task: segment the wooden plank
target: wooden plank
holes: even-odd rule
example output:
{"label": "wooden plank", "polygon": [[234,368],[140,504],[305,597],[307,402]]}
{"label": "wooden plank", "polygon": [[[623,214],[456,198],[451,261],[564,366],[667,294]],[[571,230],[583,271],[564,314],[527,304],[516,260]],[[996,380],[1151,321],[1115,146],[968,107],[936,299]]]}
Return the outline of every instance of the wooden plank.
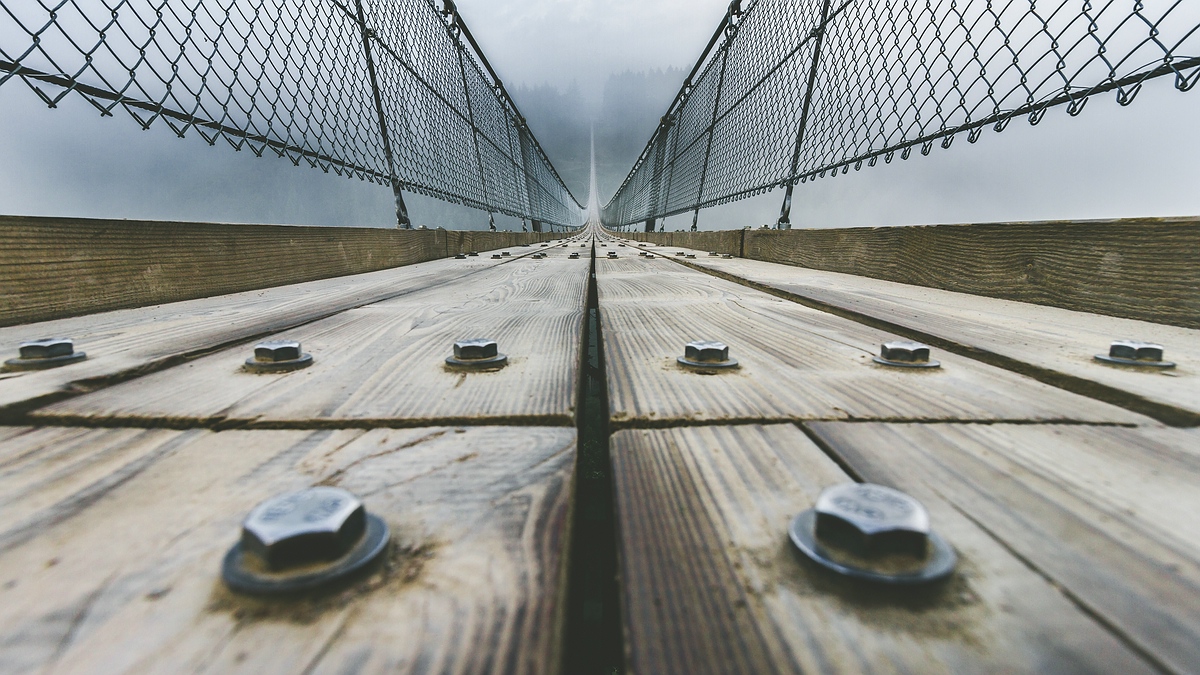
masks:
{"label": "wooden plank", "polygon": [[172,302],[382,270],[455,255],[458,244],[484,250],[552,240],[558,235],[508,232],[453,235],[445,230],[408,230],[330,227],[310,227],[7,216],[0,217],[0,248],[7,252],[0,262],[0,287],[5,288],[5,303],[0,306],[0,327],[91,313]]}
{"label": "wooden plank", "polygon": [[1200,219],[1193,217],[1077,221],[1029,222],[911,227],[744,231],[744,257],[973,294],[1048,305],[1075,310],[1200,329],[1200,268],[1193,253],[1200,242]]}
{"label": "wooden plank", "polygon": [[[29,430],[0,446],[5,458],[0,493],[22,503],[42,487],[54,493],[36,507],[24,507],[22,522],[39,522],[37,529],[13,540],[14,524],[5,518],[0,555],[0,672],[92,672],[342,673],[346,672],[557,673],[560,659],[570,492],[575,461],[574,429],[435,428],[406,430],[206,432],[41,429]],[[362,496],[369,510],[387,520],[395,541],[386,564],[341,591],[298,599],[256,600],[231,594],[218,578],[221,561],[248,510],[271,495],[317,484],[338,485]],[[137,472],[114,456],[141,457]],[[87,492],[107,480],[107,490]]]}
{"label": "wooden plank", "polygon": [[[441,260],[396,269],[156,306],[116,311],[0,329],[0,343],[5,359],[14,357],[20,341],[48,336],[73,337],[77,348],[89,354],[87,360],[67,367],[41,371],[0,372],[0,415],[61,398],[71,392],[85,391],[141,373],[153,371],[208,351],[315,321],[345,310],[409,294],[417,290],[450,284],[495,266],[489,255],[459,260]],[[509,248],[511,256],[528,255],[534,248]]]}
{"label": "wooden plank", "polygon": [[[686,263],[731,279],[743,279],[754,286],[779,292],[794,300],[861,319],[886,330],[894,330],[1057,385],[1181,425],[1200,425],[1200,330],[1151,323],[909,285],[837,273],[803,269],[759,261],[715,258],[700,255]],[[1178,364],[1173,370],[1145,370],[1114,367],[1094,361],[1093,355],[1106,352],[1113,339],[1139,339],[1164,344],[1168,358]]]}
{"label": "wooden plank", "polygon": [[[872,360],[881,343],[896,336],[658,259],[650,262],[630,255],[614,260],[597,258],[597,276],[612,419],[617,426],[648,426],[676,423],[748,422],[809,419],[1094,421],[1132,424],[1150,422],[1147,418],[948,353],[936,354],[943,367],[934,370],[900,369],[876,365]],[[738,370],[709,375],[688,371],[675,362],[688,341],[703,339],[724,341],[741,364]]]}
{"label": "wooden plank", "polygon": [[791,425],[627,430],[614,435],[612,444],[629,671],[640,673],[1037,673],[1154,672],[1144,662],[952,506],[935,495],[921,495],[936,528],[957,550],[961,562],[953,580],[934,587],[896,590],[848,580],[815,565],[795,551],[786,534],[791,518],[813,504],[821,489],[850,479],[799,430]]}
{"label": "wooden plank", "polygon": [[1194,516],[1200,509],[1200,430],[988,425],[852,425],[825,423],[811,425],[812,431],[863,479],[892,485],[922,498],[936,494],[975,521],[1168,672],[1195,672],[1200,660],[1200,556],[1200,525]]}
{"label": "wooden plank", "polygon": [[[588,259],[568,260],[569,249],[550,249],[546,260],[523,259],[399,298],[344,312],[278,336],[299,340],[316,361],[310,368],[290,373],[263,375],[244,372],[242,366],[249,354],[245,346],[226,350],[168,370],[38,410],[32,416],[43,423],[130,424],[187,428],[193,426],[283,428],[406,426],[470,423],[567,425],[572,424],[589,266]],[[466,373],[445,366],[455,340],[473,337],[494,338],[509,357],[509,364],[499,371]]]}

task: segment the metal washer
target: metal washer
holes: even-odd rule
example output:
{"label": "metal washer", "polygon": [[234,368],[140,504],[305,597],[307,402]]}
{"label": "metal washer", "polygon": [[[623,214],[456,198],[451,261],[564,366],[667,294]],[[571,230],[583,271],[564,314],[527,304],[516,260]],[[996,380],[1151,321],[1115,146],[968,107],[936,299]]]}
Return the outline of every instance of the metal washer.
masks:
{"label": "metal washer", "polygon": [[446,364],[452,367],[467,369],[479,369],[491,367],[501,367],[507,364],[508,355],[502,354],[498,354],[497,356],[485,359],[458,359],[452,356],[446,358]]}
{"label": "metal washer", "polygon": [[701,369],[729,369],[736,368],[740,365],[737,360],[731,358],[726,361],[720,362],[696,361],[688,359],[684,356],[679,356],[676,361],[680,364],[690,368]]}
{"label": "metal washer", "polygon": [[237,592],[255,595],[268,595],[309,591],[347,577],[361,570],[379,558],[386,549],[390,539],[390,532],[385,522],[377,516],[367,513],[367,523],[365,531],[358,544],[344,556],[316,570],[297,574],[279,573],[265,573],[248,570],[244,564],[245,554],[240,541],[227,552],[222,564],[222,578],[231,589]]}
{"label": "metal washer", "polygon": [[891,367],[912,368],[920,369],[935,368],[941,368],[940,362],[936,360],[930,360],[927,362],[911,362],[893,361],[885,359],[879,356],[874,356],[873,361],[878,364]]}
{"label": "metal washer", "polygon": [[245,365],[245,369],[251,372],[258,373],[272,373],[287,372],[302,369],[312,365],[313,361],[311,354],[303,353],[300,358],[286,361],[274,362],[269,362],[259,361],[252,357],[246,360]]}
{"label": "metal washer", "polygon": [[1171,369],[1176,367],[1175,362],[1157,361],[1146,361],[1113,357],[1106,354],[1095,354],[1094,358],[1099,361],[1114,365],[1161,369]]}
{"label": "metal washer", "polygon": [[794,545],[807,557],[823,567],[853,578],[893,585],[916,585],[934,582],[946,578],[953,572],[957,562],[957,555],[951,546],[935,532],[929,532],[928,543],[932,552],[926,565],[919,571],[899,574],[889,574],[868,569],[849,566],[835,561],[826,556],[821,545],[816,541],[815,532],[816,513],[814,509],[809,509],[796,516],[789,528],[789,536]]}
{"label": "metal washer", "polygon": [[15,358],[5,361],[5,365],[8,369],[21,371],[50,369],[72,364],[86,359],[86,353],[82,352],[75,352],[71,354],[54,357],[34,359],[29,359]]}

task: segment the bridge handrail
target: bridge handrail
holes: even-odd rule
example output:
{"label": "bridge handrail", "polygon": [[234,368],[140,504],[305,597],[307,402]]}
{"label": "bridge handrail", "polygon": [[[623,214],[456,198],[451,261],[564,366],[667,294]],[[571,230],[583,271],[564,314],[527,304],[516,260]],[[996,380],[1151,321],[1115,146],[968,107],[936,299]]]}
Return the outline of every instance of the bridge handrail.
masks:
{"label": "bridge handrail", "polygon": [[193,0],[185,5],[144,0],[125,0],[112,6],[87,0],[52,3],[0,0],[0,85],[21,79],[51,108],[74,92],[107,116],[121,106],[145,129],[162,120],[180,137],[194,130],[212,145],[221,139],[259,155],[269,152],[328,171],[391,186],[396,196],[398,224],[410,227],[403,190],[537,222],[574,227],[583,224],[583,206],[564,183],[450,0],[439,9],[431,0]]}
{"label": "bridge handrail", "polygon": [[625,227],[754,196],[779,187],[787,190],[778,226],[789,228],[793,185],[893,160],[896,153],[907,160],[915,147],[927,156],[936,142],[946,149],[961,132],[973,144],[987,125],[1001,132],[1013,118],[1025,116],[1036,125],[1050,107],[1065,105],[1069,115],[1078,115],[1092,95],[1116,90],[1118,104],[1129,105],[1147,80],[1173,74],[1177,90],[1188,91],[1200,80],[1200,10],[1180,0],[1117,7],[1115,2],[1068,8],[1068,0],[985,3],[865,2],[861,0],[735,0],[623,183],[602,211],[606,227]]}

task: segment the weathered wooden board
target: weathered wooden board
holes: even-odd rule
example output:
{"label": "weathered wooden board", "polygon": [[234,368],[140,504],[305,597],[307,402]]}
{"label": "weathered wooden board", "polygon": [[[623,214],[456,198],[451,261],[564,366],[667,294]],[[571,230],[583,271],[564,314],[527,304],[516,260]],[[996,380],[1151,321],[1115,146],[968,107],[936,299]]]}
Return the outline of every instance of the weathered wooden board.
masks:
{"label": "weathered wooden board", "polygon": [[[342,311],[433,287],[445,286],[497,265],[488,255],[460,260],[441,260],[390,270],[143,308],[116,311],[0,329],[0,361],[16,356],[19,342],[53,335],[76,339],[76,348],[88,353],[88,360],[51,371],[0,372],[0,414],[7,409],[25,407],[63,396],[66,391],[84,391],[127,376],[160,368],[187,357],[321,319]],[[534,248],[511,248],[512,256],[528,255]]]}
{"label": "weathered wooden board", "polygon": [[810,429],[849,467],[865,480],[892,485],[924,499],[937,495],[974,521],[1169,672],[1196,672],[1200,665],[1200,523],[1200,430],[990,425],[902,425],[817,423]]}
{"label": "weathered wooden board", "polygon": [[[575,432],[571,429],[438,428],[370,431],[257,431],[251,432],[31,429],[0,444],[0,488],[6,516],[0,538],[0,672],[135,673],[156,672],[269,673],[553,673],[559,670],[571,483],[575,464]],[[345,588],[326,595],[288,600],[255,600],[229,593],[218,577],[222,556],[238,538],[241,519],[257,503],[276,494],[317,484],[338,485],[361,496],[369,509],[389,522],[394,542],[386,564]],[[17,519],[7,517],[14,505],[21,510]]]}
{"label": "weathered wooden board", "polygon": [[6,252],[0,263],[0,288],[5,288],[4,303],[0,305],[0,325],[12,325],[111,310],[172,302],[381,270],[450,256],[471,249],[486,250],[556,239],[554,234],[497,232],[450,233],[445,230],[408,230],[329,227],[307,227],[5,216],[0,218],[0,248]]}
{"label": "weathered wooden board", "polygon": [[1200,328],[1200,268],[1193,253],[1200,242],[1200,219],[1194,218],[1144,218],[1098,221],[1023,222],[988,224],[779,231],[750,230],[745,233],[744,257],[871,277],[974,294],[1056,306],[1074,310]]}
{"label": "weathered wooden board", "polygon": [[[748,260],[713,258],[702,254],[685,263],[781,293],[800,302],[806,302],[948,347],[1001,366],[1179,424],[1200,425],[1200,330],[1151,323],[909,285],[874,279]],[[1168,358],[1178,364],[1174,370],[1130,369],[1106,365],[1094,360],[1093,355],[1106,353],[1113,339],[1139,339],[1164,344]]]}
{"label": "weathered wooden board", "polygon": [[612,445],[629,672],[639,673],[1039,673],[1155,672],[1124,645],[947,502],[932,494],[922,496],[936,529],[955,547],[961,559],[954,578],[937,586],[897,591],[846,579],[813,564],[793,549],[786,531],[792,517],[813,504],[821,489],[850,479],[798,429],[790,425],[626,430],[614,435]]}
{"label": "weathered wooden board", "polygon": [[[943,367],[930,370],[892,368],[872,363],[881,343],[896,336],[659,259],[647,260],[629,254],[616,260],[597,258],[597,277],[612,419],[617,426],[642,426],[682,422],[701,423],[820,419],[939,420],[1042,420],[1150,423],[1148,418],[1042,384],[1032,379],[947,353],[936,354]],[[712,375],[693,372],[675,363],[691,340],[717,340],[727,344],[741,368]]]}
{"label": "weathered wooden board", "polygon": [[[299,340],[316,361],[311,367],[296,372],[264,375],[244,372],[241,365],[251,355],[247,347],[229,349],[174,368],[38,410],[32,416],[44,423],[128,424],[189,427],[194,425],[283,428],[403,426],[468,423],[565,425],[572,424],[589,266],[588,259],[568,260],[569,249],[549,248],[546,260],[526,258],[459,279],[453,283],[349,311],[291,330],[279,336]],[[510,361],[502,370],[489,372],[461,372],[445,366],[455,340],[475,337],[495,338]]]}

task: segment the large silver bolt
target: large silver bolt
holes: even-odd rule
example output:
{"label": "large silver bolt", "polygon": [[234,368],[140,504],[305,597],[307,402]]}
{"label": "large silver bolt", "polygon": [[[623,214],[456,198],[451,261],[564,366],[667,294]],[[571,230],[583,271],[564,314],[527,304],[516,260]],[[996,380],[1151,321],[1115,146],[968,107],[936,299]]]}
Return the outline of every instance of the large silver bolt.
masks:
{"label": "large silver bolt", "polygon": [[729,348],[726,344],[715,341],[692,341],[685,346],[685,354],[677,359],[680,364],[695,368],[728,368],[737,366],[737,360],[729,358]]}
{"label": "large silver bolt", "polygon": [[319,561],[333,560],[345,555],[361,537],[366,528],[366,510],[361,501],[345,490],[331,487],[317,487],[276,497],[261,504],[251,511],[243,523],[241,543],[245,551],[259,557],[270,569],[278,570]]}
{"label": "large silver bolt", "polygon": [[1162,345],[1153,343],[1131,340],[1118,340],[1111,343],[1108,355],[1095,355],[1097,360],[1113,364],[1157,368],[1173,368],[1175,364],[1164,360],[1164,349]]}
{"label": "large silver bolt", "polygon": [[486,338],[474,338],[456,341],[453,346],[453,356],[446,359],[447,364],[451,366],[472,368],[485,367],[496,367],[504,365],[507,361],[507,356],[498,352],[498,343],[494,340]]}
{"label": "large silver bolt", "polygon": [[261,503],[251,511],[243,522],[240,541],[225,557],[223,573],[226,583],[235,590],[252,593],[273,593],[311,589],[347,576],[375,560],[386,548],[389,537],[388,528],[382,520],[368,513],[364,505],[355,495],[341,488],[321,486],[276,496]]}
{"label": "large silver bolt", "polygon": [[891,341],[884,343],[881,347],[880,356],[874,358],[875,362],[883,365],[916,368],[929,368],[941,366],[939,362],[931,359],[931,350],[929,346],[921,343],[910,341]]}
{"label": "large silver bolt", "polygon": [[810,558],[824,566],[846,575],[891,583],[922,583],[943,578],[952,572],[957,560],[952,548],[932,530],[929,513],[919,501],[904,493],[882,485],[849,483],[824,489],[812,508],[802,513],[793,521],[789,533],[796,546]]}
{"label": "large silver bolt", "polygon": [[816,514],[815,534],[820,543],[837,547],[862,557],[875,557],[898,554],[920,557],[926,556],[930,526],[929,516],[923,505],[908,495],[887,487],[868,484],[846,484],[823,490],[814,507]]}
{"label": "large silver bolt", "polygon": [[19,358],[9,359],[4,363],[8,370],[34,370],[54,368],[84,360],[87,355],[83,352],[75,352],[73,339],[68,338],[42,338],[34,340],[22,342],[18,345]]}
{"label": "large silver bolt", "polygon": [[292,340],[274,340],[260,343],[254,347],[254,356],[246,361],[246,369],[256,372],[280,372],[307,367],[312,364],[313,360],[311,355],[304,353],[299,342]]}

